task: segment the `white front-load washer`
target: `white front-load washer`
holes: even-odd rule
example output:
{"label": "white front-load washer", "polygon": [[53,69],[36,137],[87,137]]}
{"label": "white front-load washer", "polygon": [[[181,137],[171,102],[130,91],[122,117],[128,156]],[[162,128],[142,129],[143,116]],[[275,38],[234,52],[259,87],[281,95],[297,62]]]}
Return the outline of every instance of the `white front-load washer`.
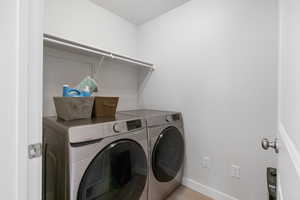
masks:
{"label": "white front-load washer", "polygon": [[181,113],[175,112],[152,110],[134,110],[130,111],[125,111],[121,113],[139,117],[140,117],[146,120],[148,132],[149,144],[150,149],[149,150],[149,185],[148,200],[163,200],[174,191],[177,187],[181,185],[183,173],[183,167],[185,150],[184,135],[184,127]]}
{"label": "white front-load washer", "polygon": [[146,126],[145,121],[141,119],[118,114],[116,118],[112,119],[103,118],[90,120],[78,120],[69,122],[58,120],[52,117],[44,118],[43,127],[43,144],[44,148],[43,171],[43,200],[147,200],[148,182],[148,150]]}

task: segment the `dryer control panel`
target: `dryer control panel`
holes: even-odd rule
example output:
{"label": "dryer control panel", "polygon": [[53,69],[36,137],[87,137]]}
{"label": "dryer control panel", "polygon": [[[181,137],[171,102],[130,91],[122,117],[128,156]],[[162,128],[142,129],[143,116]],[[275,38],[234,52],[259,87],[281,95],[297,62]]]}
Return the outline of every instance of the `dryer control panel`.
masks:
{"label": "dryer control panel", "polygon": [[180,114],[171,114],[173,115],[168,115],[166,116],[166,120],[167,122],[171,122],[180,120]]}

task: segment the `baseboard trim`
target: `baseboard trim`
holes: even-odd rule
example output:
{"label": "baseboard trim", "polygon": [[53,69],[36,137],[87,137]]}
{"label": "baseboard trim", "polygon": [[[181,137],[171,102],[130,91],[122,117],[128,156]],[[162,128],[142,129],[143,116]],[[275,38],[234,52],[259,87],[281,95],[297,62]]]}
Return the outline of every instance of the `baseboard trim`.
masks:
{"label": "baseboard trim", "polygon": [[183,178],[183,182],[182,184],[187,187],[200,193],[214,199],[215,200],[240,200],[236,198],[224,193],[217,190],[208,186],[202,184],[191,179],[187,178]]}
{"label": "baseboard trim", "polygon": [[279,132],[281,140],[283,144],[287,150],[289,154],[293,164],[296,170],[299,177],[300,177],[300,154],[296,147],[296,146],[292,140],[289,136],[285,127],[281,122],[279,125]]}

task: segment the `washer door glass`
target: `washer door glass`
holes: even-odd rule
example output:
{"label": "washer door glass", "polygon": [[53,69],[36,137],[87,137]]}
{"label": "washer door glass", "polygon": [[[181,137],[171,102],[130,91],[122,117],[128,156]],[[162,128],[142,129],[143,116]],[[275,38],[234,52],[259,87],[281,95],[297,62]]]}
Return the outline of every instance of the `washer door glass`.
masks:
{"label": "washer door glass", "polygon": [[183,163],[184,153],[184,140],[182,135],[177,128],[172,126],[167,128],[162,131],[157,140],[152,153],[152,167],[154,175],[158,181],[163,182],[168,182],[175,178],[181,168]]}
{"label": "washer door glass", "polygon": [[136,142],[129,140],[121,140],[107,146],[96,156],[87,169],[80,183],[78,194],[78,200],[139,200],[144,190],[147,179],[147,160],[146,155],[142,147]]}

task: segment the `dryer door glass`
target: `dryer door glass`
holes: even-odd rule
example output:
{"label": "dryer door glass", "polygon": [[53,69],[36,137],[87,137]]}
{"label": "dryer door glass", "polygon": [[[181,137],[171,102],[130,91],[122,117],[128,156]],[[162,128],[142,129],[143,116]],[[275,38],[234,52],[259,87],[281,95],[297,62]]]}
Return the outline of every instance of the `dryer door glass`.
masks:
{"label": "dryer door glass", "polygon": [[163,182],[168,182],[175,178],[181,168],[183,163],[184,153],[184,140],[182,135],[177,128],[172,126],[165,129],[162,132],[159,136],[153,149],[152,156],[152,168],[154,175],[158,181]]}
{"label": "dryer door glass", "polygon": [[139,200],[145,188],[147,180],[147,160],[145,152],[139,144],[130,140],[121,140],[107,146],[96,156],[87,169],[80,183],[77,200]]}

